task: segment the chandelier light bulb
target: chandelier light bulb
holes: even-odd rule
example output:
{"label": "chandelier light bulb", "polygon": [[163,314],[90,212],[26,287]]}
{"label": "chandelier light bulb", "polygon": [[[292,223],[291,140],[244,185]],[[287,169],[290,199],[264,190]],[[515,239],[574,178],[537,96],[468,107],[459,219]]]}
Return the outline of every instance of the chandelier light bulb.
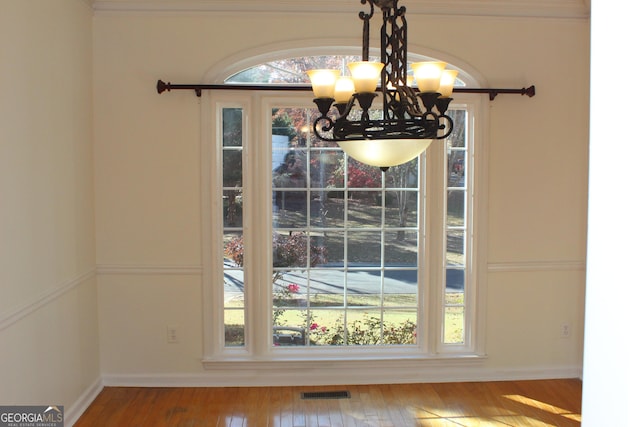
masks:
{"label": "chandelier light bulb", "polygon": [[312,88],[315,98],[333,98],[336,82],[340,74],[339,70],[324,69],[308,70],[307,73],[311,81]]}
{"label": "chandelier light bulb", "polygon": [[444,70],[441,77],[440,86],[438,90],[442,97],[451,97],[456,79],[458,74],[458,70]]}
{"label": "chandelier light bulb", "polygon": [[419,62],[411,64],[414,74],[414,78],[421,92],[437,92],[440,85],[441,77],[444,69],[447,64],[445,62],[435,61],[428,61],[426,62]]}
{"label": "chandelier light bulb", "polygon": [[348,66],[352,76],[356,93],[371,93],[375,92],[379,81],[384,64],[379,62],[362,61],[358,62],[349,63]]}
{"label": "chandelier light bulb", "polygon": [[337,79],[335,84],[334,97],[336,103],[347,103],[355,91],[354,83],[352,78],[347,76],[342,76]]}

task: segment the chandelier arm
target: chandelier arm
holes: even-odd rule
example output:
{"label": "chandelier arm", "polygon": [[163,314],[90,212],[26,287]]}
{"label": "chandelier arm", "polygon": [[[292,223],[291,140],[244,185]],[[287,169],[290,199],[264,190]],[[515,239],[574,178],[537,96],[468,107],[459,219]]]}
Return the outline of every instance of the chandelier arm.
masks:
{"label": "chandelier arm", "polygon": [[447,115],[443,114],[441,114],[438,118],[439,120],[443,120],[447,123],[445,124],[440,124],[437,129],[445,129],[446,127],[446,132],[443,134],[436,137],[435,139],[444,139],[450,136],[453,131],[453,122],[452,118]]}
{"label": "chandelier arm", "polygon": [[[342,120],[338,119],[334,120],[327,116],[317,118],[313,124],[313,132],[320,140],[337,143],[344,141],[387,139],[402,139],[407,138],[430,139],[444,139],[451,135],[453,128],[453,121],[449,116],[436,114],[432,112],[428,112],[418,119],[401,121],[397,120],[372,120],[367,118],[355,121]],[[327,137],[322,134],[333,130],[333,137]],[[438,131],[446,131],[438,135]]]}
{"label": "chandelier arm", "polygon": [[338,111],[339,115],[335,120],[328,116],[328,112],[331,106],[332,99],[326,98],[314,99],[314,101],[319,108],[321,115],[314,121],[313,130],[315,135],[323,141],[334,142],[339,141],[339,138],[328,138],[322,135],[318,129],[321,122],[326,122],[325,126],[321,126],[321,132],[328,132],[332,129],[334,129],[334,134],[341,131],[335,130],[337,125],[341,124],[348,123],[347,118],[355,104],[356,99],[357,99],[355,94],[350,97],[347,103],[334,105]]}
{"label": "chandelier arm", "polygon": [[[327,132],[334,128],[335,123],[332,119],[327,116],[321,116],[316,119],[313,124],[313,131],[316,137],[324,141],[329,142],[336,142],[336,139],[332,138],[328,138],[322,135],[318,129],[320,125],[323,132]],[[320,123],[324,121],[329,123],[324,126]]]}

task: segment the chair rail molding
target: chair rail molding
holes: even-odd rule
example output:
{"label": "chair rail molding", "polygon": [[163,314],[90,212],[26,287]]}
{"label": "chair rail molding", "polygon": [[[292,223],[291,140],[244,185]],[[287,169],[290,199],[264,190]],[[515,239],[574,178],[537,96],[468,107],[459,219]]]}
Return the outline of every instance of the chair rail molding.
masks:
{"label": "chair rail molding", "polygon": [[0,313],[0,331],[8,327],[42,307],[53,301],[87,281],[95,277],[97,269],[93,268],[67,281],[52,287],[38,295],[33,300],[22,305],[13,310],[4,313]]}
{"label": "chair rail molding", "polygon": [[143,265],[121,264],[103,264],[97,266],[96,271],[98,275],[201,275],[203,270],[202,266],[198,265]]}
{"label": "chair rail molding", "polygon": [[488,263],[488,267],[487,269],[489,273],[502,272],[521,272],[544,271],[577,271],[586,270],[586,261],[540,261],[510,262],[502,262]]}

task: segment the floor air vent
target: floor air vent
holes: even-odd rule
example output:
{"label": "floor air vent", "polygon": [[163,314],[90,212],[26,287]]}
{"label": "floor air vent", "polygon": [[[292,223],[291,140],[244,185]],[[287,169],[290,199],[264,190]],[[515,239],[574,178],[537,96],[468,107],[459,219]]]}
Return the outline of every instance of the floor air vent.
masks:
{"label": "floor air vent", "polygon": [[319,392],[301,392],[301,399],[341,399],[350,398],[350,391],[323,391]]}

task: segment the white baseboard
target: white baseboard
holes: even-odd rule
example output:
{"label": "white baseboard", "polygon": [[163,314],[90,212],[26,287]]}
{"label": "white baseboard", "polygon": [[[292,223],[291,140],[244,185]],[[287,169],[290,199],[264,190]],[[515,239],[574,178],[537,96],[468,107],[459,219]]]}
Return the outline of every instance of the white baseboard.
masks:
{"label": "white baseboard", "polygon": [[437,370],[423,373],[415,372],[411,375],[386,374],[378,371],[362,372],[352,372],[346,376],[344,372],[332,373],[316,371],[301,375],[298,371],[289,375],[281,371],[256,373],[251,371],[231,371],[209,372],[197,374],[107,374],[103,376],[103,386],[124,387],[231,387],[339,385],[374,384],[426,383],[449,382],[475,382],[578,378],[582,378],[582,367],[576,367],[528,369],[477,369]]}
{"label": "white baseboard", "polygon": [[92,385],[87,388],[77,401],[64,411],[65,419],[65,427],[69,427],[73,426],[84,412],[91,404],[102,390],[104,387],[102,378],[98,378]]}

